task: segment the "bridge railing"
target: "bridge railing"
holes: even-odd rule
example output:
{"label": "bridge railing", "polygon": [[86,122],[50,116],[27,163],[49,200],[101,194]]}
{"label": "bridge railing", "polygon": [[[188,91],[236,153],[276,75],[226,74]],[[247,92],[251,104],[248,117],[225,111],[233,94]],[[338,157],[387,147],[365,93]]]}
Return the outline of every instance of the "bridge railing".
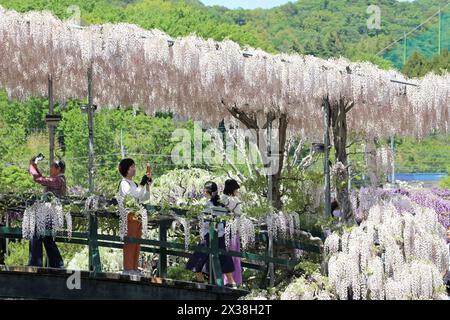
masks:
{"label": "bridge railing", "polygon": [[[168,240],[168,231],[175,217],[168,215],[161,214],[154,218],[149,219],[149,229],[158,229],[159,239],[145,239],[125,236],[122,241],[119,236],[98,233],[98,218],[119,219],[117,214],[109,211],[99,210],[89,214],[88,232],[73,232],[70,238],[65,235],[56,235],[55,241],[60,242],[85,245],[89,246],[89,270],[94,274],[102,271],[102,267],[99,247],[118,248],[122,249],[124,242],[141,244],[141,251],[158,254],[159,256],[157,271],[159,277],[166,278],[168,269],[168,256],[189,257],[192,252],[197,251],[209,254],[210,260],[210,283],[219,286],[223,286],[223,279],[219,256],[223,255],[242,258],[241,266],[267,273],[269,263],[292,268],[301,261],[297,259],[285,259],[277,257],[273,257],[268,254],[268,237],[266,225],[258,225],[258,232],[255,238],[256,244],[261,244],[265,247],[262,253],[243,251],[239,252],[220,249],[218,243],[218,236],[216,228],[217,220],[209,222],[210,234],[209,246],[195,245],[190,244],[186,251],[185,244]],[[274,239],[274,245],[292,249],[299,249],[309,252],[321,253],[321,247],[317,245],[298,240]],[[21,227],[11,227],[7,218],[7,225],[0,228],[0,238],[9,239],[22,239],[22,231]],[[19,204],[12,208],[3,206],[3,210],[14,210],[18,213],[26,208]],[[147,212],[161,212],[162,208],[157,206],[146,205]],[[180,216],[186,215],[187,211],[177,208],[172,208],[171,211]],[[83,213],[71,213],[73,218],[87,218]],[[223,208],[214,208],[213,213],[221,215]],[[46,230],[45,235],[52,235],[51,230]]]}

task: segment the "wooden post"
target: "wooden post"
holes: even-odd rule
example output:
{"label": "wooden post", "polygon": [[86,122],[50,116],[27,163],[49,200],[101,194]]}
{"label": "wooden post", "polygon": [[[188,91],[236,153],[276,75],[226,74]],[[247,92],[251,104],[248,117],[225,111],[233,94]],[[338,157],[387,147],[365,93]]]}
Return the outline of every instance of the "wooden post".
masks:
{"label": "wooden post", "polygon": [[[220,263],[218,249],[219,251],[218,238],[218,234],[215,228],[215,223],[210,221],[209,228],[209,247],[211,251],[209,256],[210,262],[210,283],[215,284],[220,287],[224,285],[222,269]],[[213,278],[214,275],[214,280]]]}
{"label": "wooden post", "polygon": [[[6,259],[6,258],[9,254],[9,239],[7,238],[5,238],[5,250],[4,259]],[[9,218],[9,214],[10,213],[6,212],[6,227],[8,228],[10,227]]]}
{"label": "wooden post", "polygon": [[[88,171],[89,193],[93,195],[94,189],[93,173],[94,151],[94,143],[93,134],[94,118],[93,91],[92,80],[93,66],[92,63],[88,69],[88,104],[87,108],[88,120],[89,140],[88,151]],[[95,213],[89,215],[89,270],[94,272],[101,272],[101,266],[99,249],[98,244],[98,222]]]}
{"label": "wooden post", "polygon": [[324,215],[328,217],[331,213],[331,197],[330,180],[329,157],[329,152],[330,140],[329,136],[330,114],[330,109],[328,97],[324,101],[323,105],[324,109],[324,167],[325,189],[325,208]]}
{"label": "wooden post", "polygon": [[[158,269],[159,273],[159,277],[163,278],[167,277],[167,252],[166,254],[167,249],[165,247],[161,246],[160,246],[159,267]],[[167,240],[167,232],[169,223],[168,220],[161,220],[159,224],[159,241],[166,242]]]}

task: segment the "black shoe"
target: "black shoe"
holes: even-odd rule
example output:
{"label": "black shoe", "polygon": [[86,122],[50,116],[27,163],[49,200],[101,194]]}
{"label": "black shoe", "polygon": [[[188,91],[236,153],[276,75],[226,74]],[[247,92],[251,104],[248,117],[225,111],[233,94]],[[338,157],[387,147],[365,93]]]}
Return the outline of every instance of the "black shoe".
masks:
{"label": "black shoe", "polygon": [[238,288],[237,284],[227,284],[224,286],[230,288],[234,289],[238,289]]}

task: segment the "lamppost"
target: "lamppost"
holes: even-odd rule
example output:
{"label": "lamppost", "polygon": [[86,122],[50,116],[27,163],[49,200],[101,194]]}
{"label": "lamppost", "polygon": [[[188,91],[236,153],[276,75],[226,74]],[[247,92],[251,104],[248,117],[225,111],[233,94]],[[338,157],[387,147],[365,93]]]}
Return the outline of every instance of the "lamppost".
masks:
{"label": "lamppost", "polygon": [[51,75],[48,75],[48,89],[49,109],[49,113],[46,115],[45,120],[48,126],[49,134],[49,155],[50,167],[52,166],[54,159],[54,131],[58,124],[61,120],[61,115],[54,114],[54,110],[53,87],[53,80]]}
{"label": "lamppost", "polygon": [[[93,73],[93,64],[91,64],[88,69],[88,104],[81,106],[81,111],[87,113],[88,117],[88,171],[89,193],[92,195],[94,191],[94,181],[93,177],[94,171],[94,135],[93,131],[94,125],[94,112],[97,108],[97,106],[93,104],[93,85],[92,81]],[[94,272],[101,272],[100,254],[98,249],[97,236],[98,221],[96,215],[90,214],[89,217],[89,270]]]}
{"label": "lamppost", "polygon": [[[324,163],[323,161],[324,171],[325,187],[324,191],[325,197],[325,208],[324,215],[326,216],[331,213],[331,191],[330,182],[329,159],[329,151],[331,147],[329,144],[329,140],[325,138],[325,143],[312,143],[311,148],[313,152],[320,153],[324,153]],[[329,145],[326,149],[325,145]],[[326,132],[325,137],[328,136]]]}

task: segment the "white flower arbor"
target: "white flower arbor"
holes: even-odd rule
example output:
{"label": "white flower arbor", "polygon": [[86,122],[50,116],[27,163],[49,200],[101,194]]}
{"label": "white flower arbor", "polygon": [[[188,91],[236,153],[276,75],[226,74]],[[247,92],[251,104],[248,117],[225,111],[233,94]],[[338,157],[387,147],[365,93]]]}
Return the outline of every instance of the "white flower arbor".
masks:
{"label": "white flower arbor", "polygon": [[[158,30],[146,30],[126,23],[95,25],[77,29],[45,12],[18,13],[0,8],[0,33],[3,43],[0,47],[0,86],[6,88],[9,96],[21,99],[34,95],[45,95],[48,74],[53,78],[53,96],[60,102],[73,98],[83,99],[89,95],[89,104],[101,107],[143,106],[147,114],[158,112],[171,112],[215,126],[221,121],[238,123],[248,129],[273,131],[279,147],[278,169],[269,174],[271,178],[269,195],[275,208],[281,208],[280,184],[285,155],[286,141],[291,135],[301,135],[306,141],[324,141],[324,145],[314,145],[315,150],[329,152],[329,140],[333,143],[336,160],[344,166],[343,179],[348,179],[346,145],[349,132],[371,138],[391,135],[393,131],[397,134],[421,137],[433,130],[448,132],[450,127],[450,75],[439,76],[430,74],[421,79],[408,79],[398,71],[381,69],[369,63],[354,63],[342,58],[326,60],[311,56],[279,54],[272,55],[258,49],[246,48],[244,52],[238,44],[227,40],[220,42],[190,36],[172,40],[169,36]],[[339,188],[336,193],[346,220],[353,218],[347,188]],[[89,69],[89,86],[85,86]],[[259,151],[263,157],[265,150]]]}

